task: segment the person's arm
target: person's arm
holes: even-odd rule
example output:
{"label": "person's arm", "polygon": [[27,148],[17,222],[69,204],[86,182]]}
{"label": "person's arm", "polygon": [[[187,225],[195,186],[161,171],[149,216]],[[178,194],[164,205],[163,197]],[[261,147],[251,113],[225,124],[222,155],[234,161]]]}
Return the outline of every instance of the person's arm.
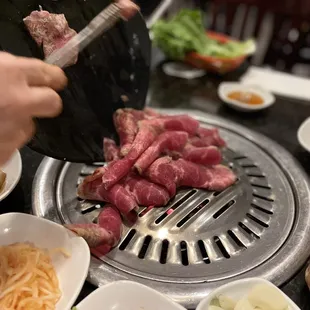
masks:
{"label": "person's arm", "polygon": [[48,118],[57,116],[62,111],[62,102],[60,97],[56,91],[64,88],[67,82],[66,76],[60,68],[49,65],[40,60],[13,56],[11,54],[0,52],[0,166],[4,164],[11,156],[15,150],[20,148],[29,141],[35,130],[33,120],[34,117],[41,117]]}

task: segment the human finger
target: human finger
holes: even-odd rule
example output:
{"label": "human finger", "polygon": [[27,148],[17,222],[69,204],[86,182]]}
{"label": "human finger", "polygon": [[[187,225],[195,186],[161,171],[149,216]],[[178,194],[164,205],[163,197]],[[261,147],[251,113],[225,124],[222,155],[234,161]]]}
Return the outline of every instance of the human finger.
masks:
{"label": "human finger", "polygon": [[60,90],[64,88],[67,84],[67,78],[63,70],[56,66],[45,63],[38,59],[33,59],[29,58],[19,57],[16,66],[18,66],[21,71],[25,74],[26,80],[29,86],[44,86],[49,87],[55,90]]}

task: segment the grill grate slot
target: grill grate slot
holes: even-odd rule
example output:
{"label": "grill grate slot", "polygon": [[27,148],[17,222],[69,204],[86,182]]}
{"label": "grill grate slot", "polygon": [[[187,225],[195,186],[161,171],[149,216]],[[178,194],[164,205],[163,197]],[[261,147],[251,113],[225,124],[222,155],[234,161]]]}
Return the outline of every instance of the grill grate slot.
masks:
{"label": "grill grate slot", "polygon": [[215,236],[213,239],[215,243],[218,247],[224,257],[228,259],[229,257],[230,259],[230,256],[227,250],[218,236]]}
{"label": "grill grate slot", "polygon": [[274,213],[270,210],[269,210],[257,205],[258,204],[252,203],[251,202],[251,206],[256,209],[267,214],[271,215]]}
{"label": "grill grate slot", "polygon": [[178,222],[176,226],[180,228],[181,227],[191,218],[196,214],[204,207],[208,204],[210,200],[208,199],[207,199],[202,202],[202,203],[197,206],[189,213],[180,221]]}
{"label": "grill grate slot", "polygon": [[188,266],[189,264],[188,256],[187,243],[185,241],[181,241],[180,244],[181,259],[182,263],[184,266]]}
{"label": "grill grate slot", "polygon": [[167,260],[168,253],[169,247],[169,242],[166,238],[164,241],[163,239],[161,250],[160,259],[160,263],[162,264],[166,264]]}
{"label": "grill grate slot", "polygon": [[257,165],[255,164],[242,164],[241,167],[244,168],[257,168]]}
{"label": "grill grate slot", "polygon": [[267,228],[270,226],[266,223],[265,223],[254,216],[248,213],[247,212],[246,216],[261,226],[265,228]]}
{"label": "grill grate slot", "polygon": [[208,255],[206,248],[203,241],[199,239],[197,243],[200,250],[200,254],[201,252],[203,262],[207,264],[210,264],[211,262]]}
{"label": "grill grate slot", "polygon": [[134,229],[130,230],[129,232],[122,242],[119,246],[119,248],[121,251],[125,250],[136,233],[136,230]]}
{"label": "grill grate slot", "polygon": [[197,191],[198,190],[192,190],[189,192],[177,201],[170,206],[170,208],[162,214],[155,220],[155,224],[159,224],[169,215],[187,200],[194,195]]}
{"label": "grill grate slot", "polygon": [[244,224],[245,223],[240,222],[239,221],[238,226],[241,228],[252,237],[256,239],[260,239],[260,237],[249,228]]}
{"label": "grill grate slot", "polygon": [[253,197],[257,198],[270,202],[274,202],[274,199],[270,197],[263,196],[259,194],[255,193],[253,193]]}
{"label": "grill grate slot", "polygon": [[145,216],[148,212],[154,208],[154,206],[150,206],[145,208],[139,213],[139,217],[141,217]]}
{"label": "grill grate slot", "polygon": [[269,185],[265,185],[259,184],[251,183],[250,182],[251,186],[265,189],[269,189],[270,191],[271,187]]}
{"label": "grill grate slot", "polygon": [[231,238],[239,247],[243,248],[247,248],[247,247],[237,236],[232,230],[228,230],[227,232],[228,234]]}
{"label": "grill grate slot", "polygon": [[213,215],[213,218],[216,219],[218,218],[223,214],[232,206],[235,204],[235,200],[231,200],[227,203],[219,210]]}
{"label": "grill grate slot", "polygon": [[245,174],[249,177],[262,178],[266,178],[266,176],[262,174],[248,173],[249,174]]}
{"label": "grill grate slot", "polygon": [[90,213],[96,210],[101,208],[102,207],[98,204],[90,206],[86,209],[81,210],[81,212],[83,215],[89,213]]}
{"label": "grill grate slot", "polygon": [[236,156],[232,159],[237,160],[247,159],[247,157],[242,155],[238,156]]}
{"label": "grill grate slot", "polygon": [[145,237],[143,244],[139,253],[138,256],[140,259],[144,259],[145,256],[147,252],[149,246],[152,240],[152,237],[148,235],[148,236]]}

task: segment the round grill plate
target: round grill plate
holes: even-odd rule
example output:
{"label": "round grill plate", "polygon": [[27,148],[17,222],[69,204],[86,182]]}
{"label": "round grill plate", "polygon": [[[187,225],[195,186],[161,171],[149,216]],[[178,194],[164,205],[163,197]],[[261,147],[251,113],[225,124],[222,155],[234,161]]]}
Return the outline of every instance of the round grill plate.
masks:
{"label": "round grill plate", "polygon": [[[139,222],[131,228],[124,227],[123,238],[119,245],[106,256],[92,259],[89,275],[89,280],[97,286],[117,280],[126,279],[134,280],[157,289],[188,308],[193,308],[214,288],[231,280],[247,277],[260,276],[268,279],[279,285],[293,275],[308,257],[310,236],[309,188],[306,176],[292,157],[282,148],[265,137],[255,134],[244,128],[216,117],[193,111],[162,110],[165,114],[187,113],[197,118],[203,126],[217,126],[230,147],[224,151],[224,162],[234,170],[238,177],[236,184],[220,193],[194,189],[180,189],[177,195],[167,206],[150,210],[141,207],[139,211]],[[60,223],[94,222],[104,204],[88,201],[77,200],[76,188],[86,175],[91,174],[102,162],[89,166],[81,164],[66,163],[46,157],[39,168],[33,185],[33,210],[35,214]]]}

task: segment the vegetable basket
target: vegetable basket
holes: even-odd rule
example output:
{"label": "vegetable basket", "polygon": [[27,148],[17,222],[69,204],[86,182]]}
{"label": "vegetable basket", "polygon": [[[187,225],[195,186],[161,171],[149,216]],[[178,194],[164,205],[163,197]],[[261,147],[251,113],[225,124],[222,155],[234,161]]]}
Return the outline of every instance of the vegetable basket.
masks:
{"label": "vegetable basket", "polygon": [[[185,62],[197,68],[216,73],[223,74],[233,71],[239,67],[245,60],[248,56],[254,53],[256,47],[254,47],[242,56],[235,57],[229,58],[231,57],[221,57],[207,56],[201,55],[195,52],[188,53],[185,58]],[[226,43],[230,41],[236,41],[229,37],[229,36],[211,31],[207,31],[206,34],[212,39],[216,40],[220,43]]]}

